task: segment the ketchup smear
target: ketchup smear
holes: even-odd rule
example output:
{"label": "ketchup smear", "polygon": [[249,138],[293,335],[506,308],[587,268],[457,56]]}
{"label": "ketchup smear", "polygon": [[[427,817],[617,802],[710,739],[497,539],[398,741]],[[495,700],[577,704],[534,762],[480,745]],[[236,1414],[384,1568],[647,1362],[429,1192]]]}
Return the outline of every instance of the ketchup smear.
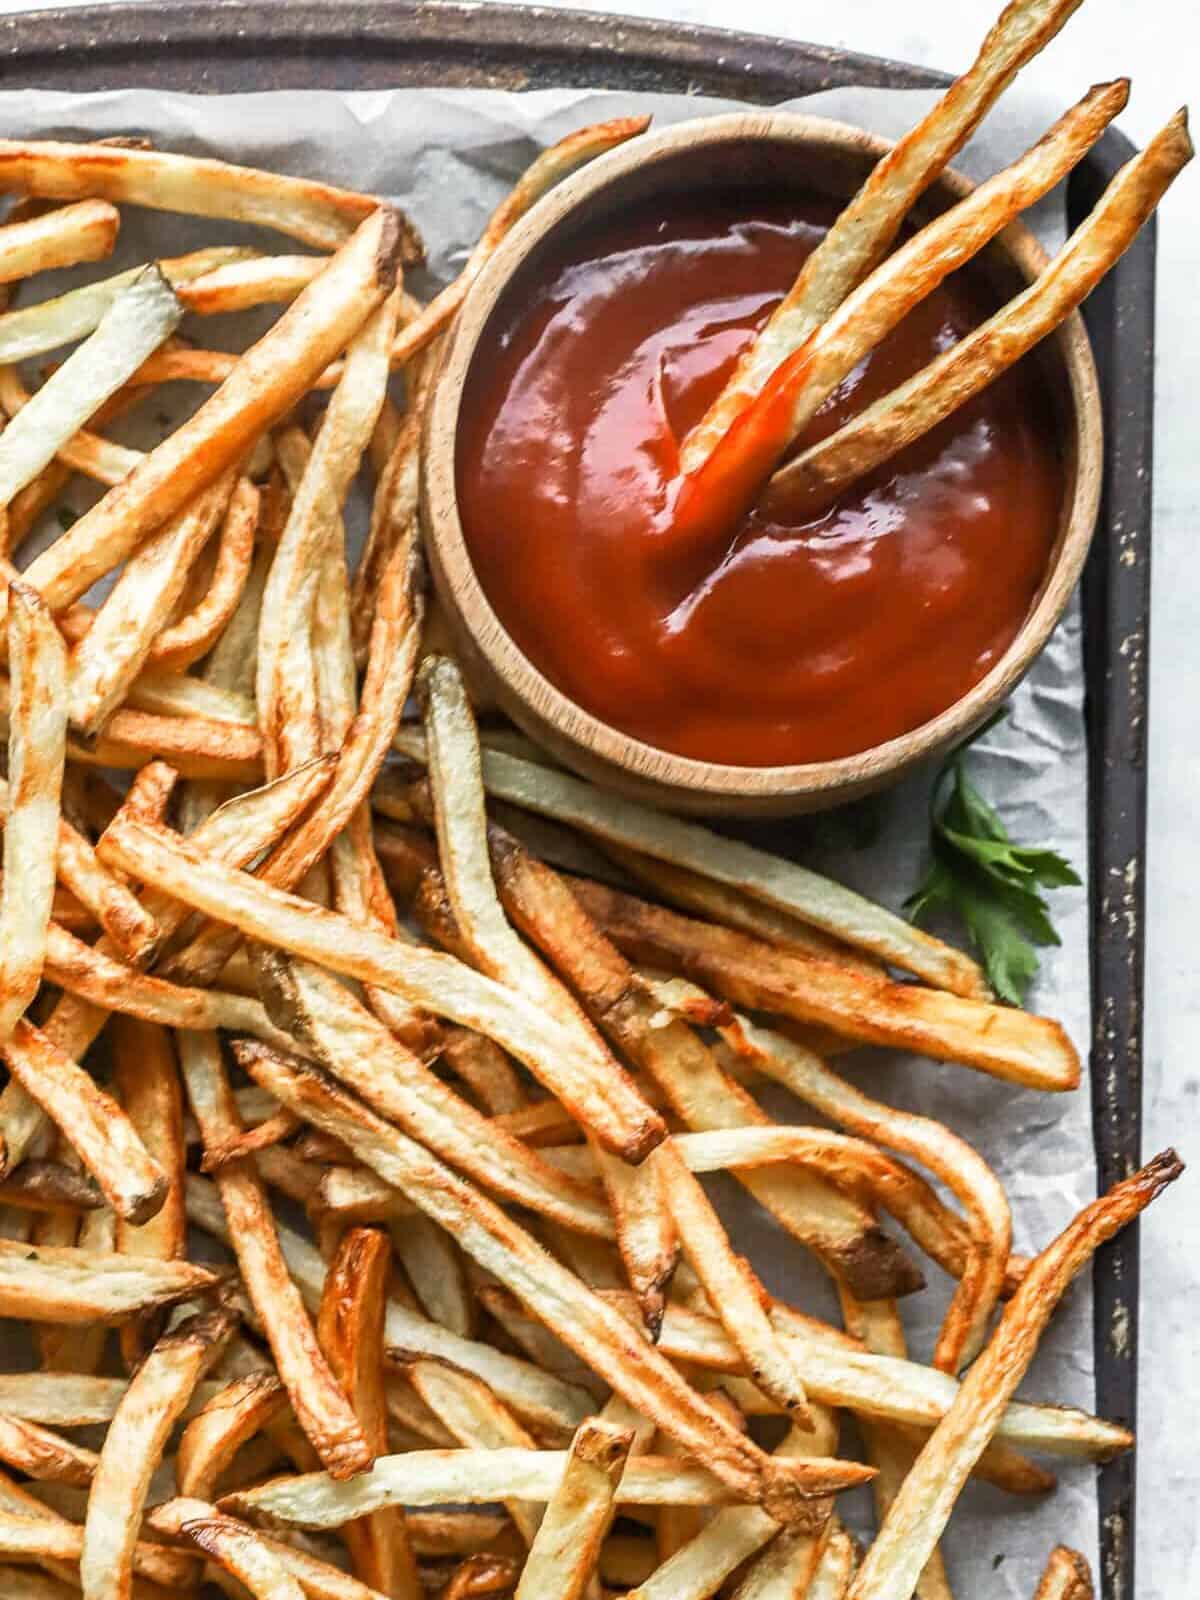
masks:
{"label": "ketchup smear", "polygon": [[[1051,407],[1031,363],[1022,363],[922,439],[842,495],[826,511],[792,527],[756,509],[701,555],[671,540],[671,511],[679,490],[677,445],[715,398],[739,354],[785,293],[836,212],[820,199],[750,193],[654,202],[583,232],[511,288],[473,362],[460,417],[457,468],[460,515],[477,574],[502,623],[528,658],[565,693],[598,718],[654,746],[699,759],[756,767],[849,756],[914,728],[948,707],[984,676],[1012,641],[1044,577],[1064,489]],[[986,287],[959,273],[926,299],[832,394],[797,447],[812,443],[925,365],[997,308]]]}

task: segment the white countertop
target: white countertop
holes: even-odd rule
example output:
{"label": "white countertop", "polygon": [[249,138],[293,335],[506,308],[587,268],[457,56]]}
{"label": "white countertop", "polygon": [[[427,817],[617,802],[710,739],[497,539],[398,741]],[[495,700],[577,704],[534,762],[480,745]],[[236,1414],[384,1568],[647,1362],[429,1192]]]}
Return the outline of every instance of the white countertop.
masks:
{"label": "white countertop", "polygon": [[[1200,904],[1200,646],[1197,526],[1200,522],[1200,465],[1197,461],[1197,409],[1188,387],[1200,365],[1200,320],[1194,305],[1200,274],[1200,166],[1199,162],[1176,186],[1161,209],[1159,238],[1151,706],[1145,1124],[1146,1153],[1173,1142],[1200,1169],[1200,1011],[1193,906]],[[1187,1600],[1200,1593],[1200,1543],[1195,1524],[1200,1497],[1200,1450],[1196,1449],[1197,1353],[1200,1349],[1200,1251],[1188,1251],[1189,1225],[1200,1219],[1199,1171],[1154,1211],[1143,1230],[1137,1594],[1140,1600]],[[1135,9],[1124,0],[1088,0],[1060,37],[1024,71],[1012,92],[1044,100],[1051,118],[1092,82],[1124,74],[1133,78],[1133,97],[1120,125],[1140,143],[1192,94],[1200,118],[1200,22],[1191,0],[1147,0]],[[966,65],[999,7],[999,0],[861,0],[836,5],[813,0],[622,0],[611,6],[592,0],[592,9],[630,12],[798,38],[952,70]],[[0,13],[23,7],[0,0]]]}

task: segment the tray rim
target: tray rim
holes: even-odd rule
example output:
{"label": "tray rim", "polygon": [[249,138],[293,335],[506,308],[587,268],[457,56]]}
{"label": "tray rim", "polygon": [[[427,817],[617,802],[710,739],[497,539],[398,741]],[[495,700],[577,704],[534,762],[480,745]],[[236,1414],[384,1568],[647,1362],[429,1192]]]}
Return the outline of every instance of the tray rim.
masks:
{"label": "tray rim", "polygon": [[[698,90],[764,104],[846,84],[930,88],[946,85],[948,76],[918,65],[810,43],[671,21],[529,5],[431,0],[348,0],[280,4],[265,0],[156,0],[146,3],[118,3],[12,13],[0,19],[0,89],[15,89],[36,72],[36,87],[80,92],[135,83],[209,94],[272,86],[284,71],[315,87],[348,88],[414,81],[515,88],[606,82],[613,87]],[[1098,1180],[1106,1186],[1140,1160],[1150,559],[1153,446],[1153,381],[1156,227],[1153,220],[1083,310],[1100,372],[1105,414],[1105,489],[1096,538],[1083,582],[1091,892],[1092,1042],[1089,1061]],[[1138,1231],[1134,1226],[1109,1245],[1096,1259],[1094,1334],[1097,1408],[1133,1427],[1137,1419]],[[1100,1583],[1105,1600],[1133,1600],[1135,1459],[1127,1455],[1099,1473]],[[1069,219],[1077,220],[1136,146],[1112,128],[1071,176],[1067,196]]]}

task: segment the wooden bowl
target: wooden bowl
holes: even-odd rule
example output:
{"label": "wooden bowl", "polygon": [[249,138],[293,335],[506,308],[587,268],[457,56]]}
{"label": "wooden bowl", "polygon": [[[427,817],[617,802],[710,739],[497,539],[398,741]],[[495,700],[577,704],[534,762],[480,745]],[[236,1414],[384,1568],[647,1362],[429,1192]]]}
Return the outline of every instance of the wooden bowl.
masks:
{"label": "wooden bowl", "polygon": [[[1043,584],[1010,648],[981,682],[941,714],[912,731],[850,757],[801,765],[748,767],[693,760],[647,745],[584,711],[537,670],[502,627],[472,567],[460,519],[456,491],[456,433],[460,402],[477,350],[486,349],[492,316],[515,275],[580,226],[658,193],[742,185],[805,187],[837,199],[851,196],[890,142],[847,125],[790,113],[753,111],[691,121],[629,142],[564,180],[508,235],[472,288],[456,321],[429,410],[423,460],[421,506],[426,545],[434,580],[468,677],[533,738],[567,766],[608,787],[671,809],[699,814],[777,815],[829,808],[894,782],[915,764],[941,753],[982,723],[1011,692],[1048,640],[1080,576],[1097,516],[1102,474],[1102,423],[1096,374],[1082,319],[1077,313],[1027,358],[1038,362],[1058,424],[1065,487],[1057,536]],[[1008,298],[1037,276],[1048,258],[1028,230],[1013,224],[972,265]],[[921,220],[944,210],[971,189],[968,179],[950,171],[926,194],[916,211]]]}

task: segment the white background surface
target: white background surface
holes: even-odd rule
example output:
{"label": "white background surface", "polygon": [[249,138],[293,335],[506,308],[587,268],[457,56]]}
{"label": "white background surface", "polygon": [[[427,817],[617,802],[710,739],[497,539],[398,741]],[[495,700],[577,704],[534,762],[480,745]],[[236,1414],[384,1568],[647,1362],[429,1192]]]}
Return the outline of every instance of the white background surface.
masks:
{"label": "white background surface", "polygon": [[[1145,1135],[1146,1152],[1174,1142],[1194,1163],[1194,1175],[1154,1210],[1142,1233],[1142,1350],[1137,1593],[1140,1600],[1187,1600],[1200,1593],[1200,1453],[1196,1446],[1200,1304],[1200,1252],[1191,1247],[1200,1215],[1200,1013],[1192,908],[1200,902],[1200,716],[1200,649],[1197,515],[1200,511],[1200,470],[1193,385],[1200,356],[1200,321],[1194,305],[1200,270],[1200,163],[1183,177],[1162,207],[1159,240],[1150,810]],[[1063,33],[1023,74],[1010,94],[1035,98],[1052,117],[1094,80],[1129,74],[1134,94],[1120,125],[1140,143],[1191,93],[1200,118],[1200,26],[1192,0],[1089,0]],[[991,0],[737,0],[623,0],[611,9],[795,37],[953,70],[965,66],[1000,4]],[[22,8],[0,0],[0,12]]]}

